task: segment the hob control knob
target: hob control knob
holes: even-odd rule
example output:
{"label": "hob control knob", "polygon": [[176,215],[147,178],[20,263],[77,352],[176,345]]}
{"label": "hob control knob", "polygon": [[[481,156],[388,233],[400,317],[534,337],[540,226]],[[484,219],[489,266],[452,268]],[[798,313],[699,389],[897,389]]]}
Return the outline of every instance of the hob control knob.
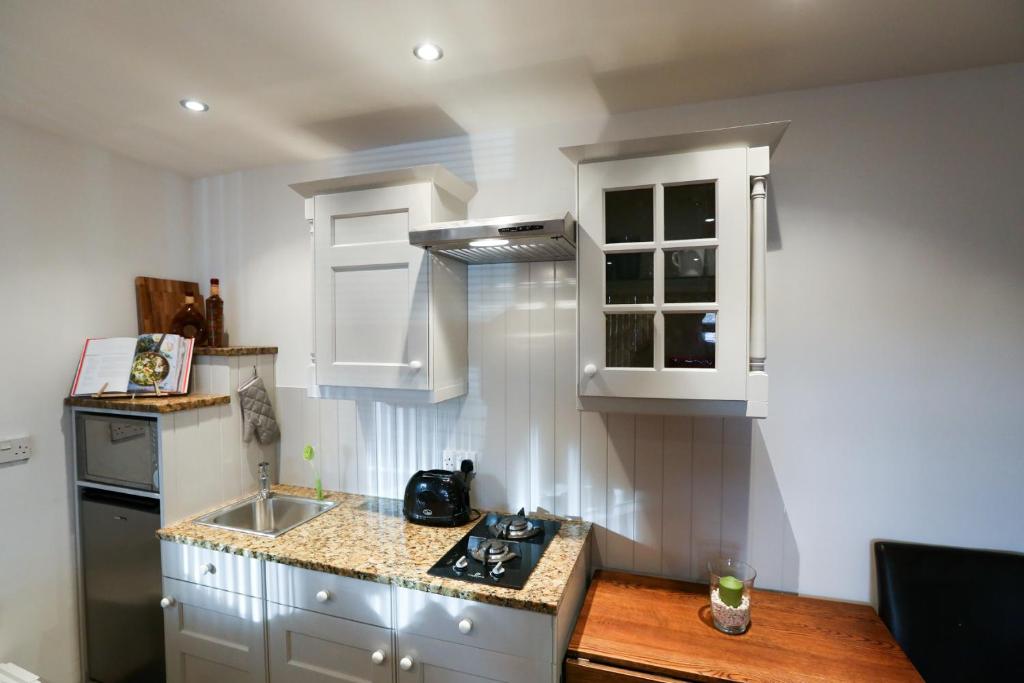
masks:
{"label": "hob control knob", "polygon": [[207,563],[200,566],[199,571],[200,575],[211,575],[216,573],[216,568],[212,563]]}
{"label": "hob control knob", "polygon": [[400,668],[405,671],[408,671],[412,669],[414,663],[411,657],[406,656],[401,659],[399,663]]}
{"label": "hob control knob", "polygon": [[315,594],[315,599],[321,603],[325,603],[330,600],[331,596],[330,592],[326,590],[321,590]]}
{"label": "hob control knob", "polygon": [[467,556],[463,555],[456,561],[453,567],[456,572],[460,573],[464,571],[468,568],[468,561]]}
{"label": "hob control knob", "polygon": [[378,665],[382,664],[385,660],[385,654],[383,650],[375,650],[371,655],[371,660],[374,664]]}
{"label": "hob control knob", "polygon": [[473,625],[472,621],[469,619],[461,619],[458,624],[458,629],[460,633],[464,635],[468,634],[472,631]]}
{"label": "hob control knob", "polygon": [[176,605],[176,599],[170,596],[166,596],[168,597],[163,597],[160,601],[160,606],[165,609],[169,607]]}
{"label": "hob control knob", "polygon": [[490,574],[494,579],[498,579],[505,573],[505,569],[502,562],[497,562],[491,570]]}

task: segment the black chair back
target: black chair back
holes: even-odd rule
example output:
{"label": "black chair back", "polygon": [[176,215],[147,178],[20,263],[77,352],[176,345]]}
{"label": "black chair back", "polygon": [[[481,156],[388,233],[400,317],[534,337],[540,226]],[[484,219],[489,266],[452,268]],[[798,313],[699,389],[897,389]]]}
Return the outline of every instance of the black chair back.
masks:
{"label": "black chair back", "polygon": [[1024,554],[883,541],[874,543],[878,587],[879,615],[927,683],[951,681],[1024,681]]}

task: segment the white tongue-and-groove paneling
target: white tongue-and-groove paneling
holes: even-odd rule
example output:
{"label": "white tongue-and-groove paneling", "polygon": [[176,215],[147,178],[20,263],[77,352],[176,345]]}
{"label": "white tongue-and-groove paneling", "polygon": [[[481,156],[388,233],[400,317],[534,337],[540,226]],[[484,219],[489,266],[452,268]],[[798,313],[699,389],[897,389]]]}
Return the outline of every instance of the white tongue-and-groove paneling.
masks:
{"label": "white tongue-and-groove paneling", "polygon": [[575,396],[575,265],[571,261],[474,266],[469,269],[469,390],[467,396],[435,405],[411,406],[368,401],[340,401],[308,398],[304,388],[277,388],[282,430],[281,481],[309,486],[312,474],[300,455],[306,442],[315,446],[325,488],[400,499],[408,479],[416,470],[440,467],[444,448],[475,450],[478,454],[472,501],[479,509],[544,509],[558,514],[580,516],[595,523],[594,559],[598,566],[683,578],[704,579],[707,560],[723,552],[747,560],[760,570],[759,586],[792,590],[796,588],[797,555],[774,474],[754,422],[739,418],[700,418],[579,412]]}

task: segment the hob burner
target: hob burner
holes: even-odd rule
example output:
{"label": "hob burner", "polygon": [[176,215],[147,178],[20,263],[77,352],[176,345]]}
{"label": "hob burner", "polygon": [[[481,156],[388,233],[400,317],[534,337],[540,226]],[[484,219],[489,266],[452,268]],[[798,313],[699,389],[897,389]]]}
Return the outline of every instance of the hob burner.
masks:
{"label": "hob burner", "polygon": [[511,515],[502,517],[490,527],[490,531],[496,538],[505,538],[517,540],[530,538],[539,534],[543,531],[542,527],[526,517],[523,508],[515,515]]}
{"label": "hob burner", "polygon": [[471,556],[475,559],[486,564],[491,563],[505,562],[519,556],[519,554],[512,546],[514,545],[499,539],[485,539],[470,551]]}

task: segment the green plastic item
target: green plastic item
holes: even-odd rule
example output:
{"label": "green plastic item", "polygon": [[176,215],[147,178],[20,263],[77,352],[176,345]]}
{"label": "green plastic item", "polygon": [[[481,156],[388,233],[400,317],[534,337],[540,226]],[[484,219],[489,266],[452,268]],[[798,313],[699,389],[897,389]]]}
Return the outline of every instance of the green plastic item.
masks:
{"label": "green plastic item", "polygon": [[722,576],[719,581],[719,597],[723,603],[730,607],[737,608],[741,605],[743,592],[743,582],[732,576]]}
{"label": "green plastic item", "polygon": [[308,444],[304,447],[303,454],[303,459],[310,463],[314,475],[316,496],[316,500],[323,500],[324,496],[321,478],[313,462],[315,457],[315,453],[313,447]]}

